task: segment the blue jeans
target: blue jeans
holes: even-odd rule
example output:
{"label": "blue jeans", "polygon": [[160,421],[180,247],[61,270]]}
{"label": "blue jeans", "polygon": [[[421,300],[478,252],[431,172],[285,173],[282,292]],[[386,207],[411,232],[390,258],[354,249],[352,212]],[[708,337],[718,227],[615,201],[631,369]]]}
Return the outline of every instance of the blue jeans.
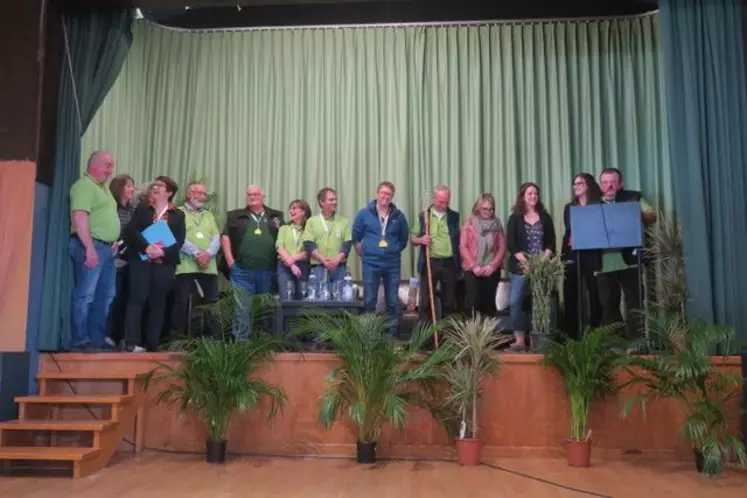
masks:
{"label": "blue jeans", "polygon": [[255,294],[270,294],[272,286],[272,270],[251,270],[242,268],[235,264],[230,271],[230,278],[231,284],[239,289],[238,300],[236,304],[236,313],[233,334],[238,339],[247,339],[252,327],[252,296]]}
{"label": "blue jeans", "polygon": [[523,305],[526,295],[527,287],[527,281],[524,275],[510,273],[509,306],[509,319],[510,329],[515,332],[526,332],[530,326],[530,321],[529,314],[523,309]]}
{"label": "blue jeans", "polygon": [[74,287],[72,296],[71,323],[71,346],[76,348],[85,346],[102,347],[106,345],[105,339],[107,334],[109,312],[116,293],[116,268],[111,244],[94,239],[94,247],[98,256],[98,263],[96,267],[90,269],[85,267],[85,248],[77,237],[71,237],[69,243],[69,252],[73,261]]}
{"label": "blue jeans", "polygon": [[295,277],[289,268],[285,266],[282,262],[278,262],[277,267],[278,292],[281,300],[288,300],[287,289],[289,282],[292,282],[294,286],[293,295],[292,299],[298,300],[302,299],[300,289],[299,282],[307,282],[309,278],[309,266],[307,261],[300,261],[296,263],[301,271],[301,277],[299,278]]}
{"label": "blue jeans", "polygon": [[347,269],[346,264],[340,264],[333,272],[326,271],[326,268],[321,264],[312,267],[312,271],[314,275],[317,282],[321,282],[325,273],[328,275],[328,279],[329,283],[333,283],[339,281],[343,281],[347,273]]}
{"label": "blue jeans", "polygon": [[389,335],[395,336],[397,331],[397,324],[399,301],[398,293],[399,289],[401,271],[399,267],[386,269],[372,266],[364,263],[363,268],[364,307],[367,312],[375,312],[378,296],[379,283],[383,280],[386,305],[386,311],[391,320],[389,331]]}

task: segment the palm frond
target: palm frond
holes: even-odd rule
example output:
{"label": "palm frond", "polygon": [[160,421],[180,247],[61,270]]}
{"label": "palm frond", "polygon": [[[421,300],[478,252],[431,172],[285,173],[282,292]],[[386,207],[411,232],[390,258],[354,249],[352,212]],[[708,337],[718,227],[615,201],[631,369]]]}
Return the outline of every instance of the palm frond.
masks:
{"label": "palm frond", "polygon": [[449,389],[442,406],[434,411],[438,416],[439,420],[450,434],[456,432],[456,426],[447,424],[461,423],[470,437],[476,437],[479,431],[478,410],[482,395],[484,381],[488,377],[497,377],[500,369],[499,357],[495,353],[497,348],[502,344],[509,342],[511,338],[499,334],[497,319],[476,314],[470,317],[453,317],[449,319],[444,335],[445,358],[448,362],[443,370]]}
{"label": "palm frond", "polygon": [[544,254],[528,257],[527,263],[523,265],[525,277],[528,279],[532,296],[532,330],[539,333],[548,334],[552,333],[551,317],[552,296],[564,278],[566,262],[558,254],[547,258]]}
{"label": "palm frond", "polygon": [[272,354],[282,342],[270,337],[262,337],[240,342],[226,341],[218,339],[200,337],[180,341],[184,352],[177,367],[161,364],[148,376],[146,389],[158,384],[162,386],[156,398],[158,402],[175,406],[181,411],[196,413],[206,426],[210,440],[218,441],[225,437],[233,413],[244,413],[255,408],[262,398],[267,397],[272,402],[268,415],[271,420],[287,401],[284,389],[253,376],[259,367],[272,361]]}
{"label": "palm frond", "polygon": [[443,324],[423,325],[416,328],[411,339],[406,342],[398,341],[387,334],[391,322],[388,316],[377,314],[355,315],[347,312],[335,313],[313,311],[305,314],[299,322],[296,333],[316,333],[320,339],[331,343],[341,364],[331,371],[326,378],[326,391],[320,400],[319,413],[319,423],[324,428],[329,428],[336,420],[345,417],[355,425],[358,440],[367,442],[378,439],[383,423],[388,423],[398,429],[406,425],[409,406],[419,406],[434,410],[436,395],[435,385],[442,380],[443,374],[438,370],[448,361],[449,355],[447,348],[439,348],[432,352],[424,352],[423,347],[433,334],[443,328]]}
{"label": "palm frond", "polygon": [[546,366],[554,367],[562,376],[568,397],[571,410],[571,437],[576,440],[582,440],[586,437],[587,431],[589,408],[593,399],[600,398],[613,394],[620,388],[615,379],[617,370],[622,365],[619,355],[612,346],[616,340],[618,324],[587,330],[581,339],[572,339],[564,341],[550,340],[544,360]]}

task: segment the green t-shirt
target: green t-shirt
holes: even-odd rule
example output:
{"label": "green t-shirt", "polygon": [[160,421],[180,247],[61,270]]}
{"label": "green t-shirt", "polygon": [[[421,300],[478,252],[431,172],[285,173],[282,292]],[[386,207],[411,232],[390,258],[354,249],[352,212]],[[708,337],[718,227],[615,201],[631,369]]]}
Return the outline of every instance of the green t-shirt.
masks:
{"label": "green t-shirt", "polygon": [[284,225],[280,227],[276,243],[276,248],[278,249],[283,248],[291,257],[303,252],[303,230],[300,226],[293,224],[288,225]]}
{"label": "green t-shirt", "polygon": [[75,233],[73,217],[74,211],[83,211],[89,214],[89,228],[91,237],[106,242],[115,242],[120,236],[120,222],[118,214],[116,201],[105,183],[100,183],[87,174],[73,184],[70,191],[71,233]]}
{"label": "green t-shirt", "polygon": [[266,214],[264,212],[259,218],[251,216],[247,225],[245,234],[240,244],[238,257],[236,258],[236,262],[242,269],[259,270],[270,270],[274,268],[276,261],[275,242],[269,230]]}
{"label": "green t-shirt", "polygon": [[[329,258],[333,257],[340,253],[343,244],[352,240],[352,236],[350,224],[347,218],[335,215],[330,219],[326,219],[320,214],[311,217],[306,224],[303,236],[303,242],[313,241],[317,245],[317,249],[324,257]],[[319,265],[320,262],[310,257],[312,265]]]}
{"label": "green t-shirt", "polygon": [[[193,210],[185,206],[178,208],[185,213],[185,223],[186,235],[185,240],[192,244],[201,251],[207,251],[209,248],[214,237],[219,237],[220,233],[213,215],[210,211],[203,210],[199,212]],[[197,264],[193,257],[183,252],[180,252],[180,262],[176,269],[176,274],[194,273],[217,274],[217,266],[215,258],[211,258],[210,262],[207,268],[201,269]]]}
{"label": "green t-shirt", "polygon": [[[602,269],[598,273],[608,273],[637,267],[637,264],[628,265],[624,262],[621,250],[602,250]],[[642,213],[648,211],[653,211],[651,206],[646,200],[641,197],[639,201],[641,210]]]}
{"label": "green t-shirt", "polygon": [[[440,216],[431,210],[429,231],[432,239],[430,249],[430,258],[449,258],[453,256],[452,243],[449,234],[447,218],[446,212]],[[420,216],[417,216],[412,226],[411,235],[420,236],[421,229],[419,220]]]}

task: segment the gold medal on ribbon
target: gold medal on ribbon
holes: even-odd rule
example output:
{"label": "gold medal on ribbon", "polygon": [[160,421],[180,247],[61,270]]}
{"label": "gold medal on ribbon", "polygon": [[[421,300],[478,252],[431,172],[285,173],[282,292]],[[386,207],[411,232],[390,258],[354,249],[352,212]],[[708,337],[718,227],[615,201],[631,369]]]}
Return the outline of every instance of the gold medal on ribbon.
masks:
{"label": "gold medal on ribbon", "polygon": [[388,247],[388,244],[386,240],[381,240],[378,245],[380,248],[384,248]]}
{"label": "gold medal on ribbon", "polygon": [[254,234],[257,235],[261,235],[262,233],[262,232],[260,228],[257,228],[254,230]]}

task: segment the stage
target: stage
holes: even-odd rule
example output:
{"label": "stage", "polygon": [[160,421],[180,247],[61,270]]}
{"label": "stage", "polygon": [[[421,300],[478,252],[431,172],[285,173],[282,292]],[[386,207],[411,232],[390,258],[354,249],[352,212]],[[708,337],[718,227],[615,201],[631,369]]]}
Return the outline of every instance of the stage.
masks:
{"label": "stage", "polygon": [[[541,365],[542,356],[530,354],[499,354],[502,364],[499,380],[487,383],[481,419],[484,458],[559,457],[564,455],[562,443],[569,430],[568,407],[560,378],[556,372]],[[281,385],[287,393],[288,403],[273,423],[268,423],[264,408],[243,418],[235,417],[228,439],[228,452],[238,454],[354,456],[355,452],[355,436],[341,423],[326,432],[317,423],[318,399],[322,393],[326,374],[336,363],[335,355],[328,353],[278,353],[274,363],[261,374],[270,381]],[[638,407],[627,419],[619,418],[626,395],[620,393],[618,397],[594,403],[590,419],[594,444],[593,456],[594,460],[617,460],[632,456],[661,460],[692,460],[692,451],[679,434],[682,415],[675,401],[657,401],[649,405],[645,417]],[[195,417],[155,403],[155,388],[150,388],[143,409],[142,433],[138,439],[144,450],[163,450],[179,452],[205,452],[205,434],[203,428]],[[175,353],[109,353],[87,354],[41,354],[39,368],[42,372],[121,373],[148,372],[160,363],[175,364],[180,356]],[[452,458],[454,451],[442,427],[423,411],[415,411],[401,434],[385,427],[376,452],[382,457]],[[77,385],[78,394],[102,393],[113,386],[99,382]],[[728,357],[726,365],[713,366],[739,374],[740,358]],[[131,430],[120,443],[119,450],[132,451],[135,439]],[[736,429],[740,426],[736,414],[730,425]]]}

